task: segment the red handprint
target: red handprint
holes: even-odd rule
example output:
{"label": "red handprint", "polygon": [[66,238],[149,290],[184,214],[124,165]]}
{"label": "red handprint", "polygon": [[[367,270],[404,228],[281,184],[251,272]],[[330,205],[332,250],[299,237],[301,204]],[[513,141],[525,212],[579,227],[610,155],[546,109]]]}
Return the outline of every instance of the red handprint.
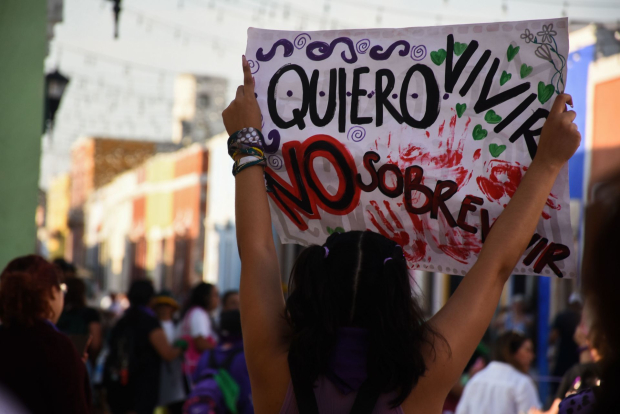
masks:
{"label": "red handprint", "polygon": [[420,261],[424,258],[426,251],[426,243],[424,240],[423,228],[420,227],[421,233],[414,232],[414,242],[410,244],[411,237],[403,225],[401,221],[391,208],[389,201],[383,199],[383,203],[392,222],[390,222],[376,201],[372,200],[370,203],[374,209],[379,219],[379,221],[371,209],[367,210],[370,220],[378,232],[382,235],[398,243],[402,247],[407,262],[410,267],[412,263]]}

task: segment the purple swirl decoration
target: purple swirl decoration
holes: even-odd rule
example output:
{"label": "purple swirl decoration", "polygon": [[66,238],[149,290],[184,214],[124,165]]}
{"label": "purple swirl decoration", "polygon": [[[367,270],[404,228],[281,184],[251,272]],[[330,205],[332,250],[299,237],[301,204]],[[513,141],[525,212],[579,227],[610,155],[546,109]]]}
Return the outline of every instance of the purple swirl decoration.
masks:
{"label": "purple swirl decoration", "polygon": [[305,46],[307,42],[311,40],[311,36],[307,33],[301,33],[295,37],[294,42],[293,40],[294,45],[297,49],[301,49]]}
{"label": "purple swirl decoration", "polygon": [[283,57],[289,57],[293,54],[294,48],[293,44],[289,40],[285,39],[280,39],[274,43],[268,53],[264,54],[263,52],[263,48],[258,48],[256,55],[258,61],[269,61],[275,56],[276,50],[280,45],[284,48],[284,52]]}
{"label": "purple swirl decoration", "polygon": [[397,47],[402,46],[402,50],[397,53],[401,56],[406,56],[409,54],[409,50],[410,46],[408,41],[403,40],[398,40],[388,47],[388,48],[384,53],[382,47],[378,45],[374,46],[370,49],[369,56],[374,60],[387,60],[391,55]]}
{"label": "purple swirl decoration", "polygon": [[427,54],[427,50],[425,46],[426,45],[413,45],[411,49],[411,59],[415,61],[419,61],[423,60],[426,56]]}
{"label": "purple swirl decoration", "polygon": [[356,62],[358,60],[354,45],[351,39],[346,37],[340,37],[335,39],[329,44],[325,42],[317,41],[310,43],[306,48],[307,57],[311,60],[316,61],[321,61],[330,57],[338,43],[343,43],[348,46],[351,56],[349,59],[346,55],[346,51],[341,52],[341,56],[344,61],[351,64]]}
{"label": "purple swirl decoration", "polygon": [[351,140],[355,142],[359,142],[363,140],[366,136],[366,132],[364,128],[360,126],[354,126],[349,129],[349,130],[347,134],[347,139]]}
{"label": "purple swirl decoration", "polygon": [[267,135],[269,142],[263,136],[263,148],[266,153],[272,154],[276,152],[279,148],[281,138],[279,132],[275,129],[270,131]]}
{"label": "purple swirl decoration", "polygon": [[369,39],[360,39],[356,44],[356,51],[360,54],[365,54],[369,48],[371,43]]}
{"label": "purple swirl decoration", "polygon": [[260,64],[256,61],[252,60],[248,60],[248,64],[251,70],[251,73],[254,74],[260,69]]}
{"label": "purple swirl decoration", "polygon": [[270,155],[267,159],[268,166],[272,168],[272,169],[279,170],[283,167],[284,163],[281,157],[276,155]]}

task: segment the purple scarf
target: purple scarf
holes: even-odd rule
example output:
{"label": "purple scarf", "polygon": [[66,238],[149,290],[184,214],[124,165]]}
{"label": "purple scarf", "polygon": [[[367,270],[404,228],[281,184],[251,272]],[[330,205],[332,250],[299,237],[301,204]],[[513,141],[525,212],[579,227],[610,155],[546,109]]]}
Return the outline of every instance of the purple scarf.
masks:
{"label": "purple scarf", "polygon": [[345,327],[339,329],[338,338],[332,354],[329,366],[329,370],[326,374],[327,378],[344,394],[357,391],[367,377],[367,367],[368,337],[369,333],[367,329],[359,328]]}

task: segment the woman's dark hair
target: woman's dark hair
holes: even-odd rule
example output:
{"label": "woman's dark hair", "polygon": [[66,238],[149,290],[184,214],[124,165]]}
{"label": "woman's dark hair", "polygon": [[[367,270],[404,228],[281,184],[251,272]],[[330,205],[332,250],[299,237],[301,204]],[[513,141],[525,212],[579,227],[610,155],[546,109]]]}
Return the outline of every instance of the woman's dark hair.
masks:
{"label": "woman's dark hair", "polygon": [[238,290],[227,290],[222,296],[222,308],[226,308],[226,304],[229,298],[235,295],[237,295],[239,294]]}
{"label": "woman's dark hair", "polygon": [[214,288],[213,284],[201,282],[192,289],[190,296],[186,303],[182,312],[182,317],[184,317],[188,310],[192,308],[197,306],[202,308],[207,311],[209,310],[211,303],[211,299],[212,291]]}
{"label": "woman's dark hair", "polygon": [[6,267],[0,276],[0,319],[5,326],[17,325],[32,326],[37,319],[44,318],[52,312],[49,302],[51,296],[51,289],[55,287],[59,290],[62,279],[62,274],[59,268],[53,265],[40,256],[34,255],[29,255],[14,259]]}
{"label": "woman's dark hair", "polygon": [[434,352],[434,339],[439,335],[425,322],[422,311],[413,296],[411,282],[402,248],[392,241],[374,232],[351,231],[343,234],[333,233],[327,240],[324,246],[311,246],[304,250],[296,260],[289,283],[290,295],[286,303],[286,316],[292,329],[289,361],[304,382],[313,383],[318,376],[326,373],[340,327],[356,327],[368,329],[368,345],[367,368],[368,376],[383,386],[382,392],[396,391],[397,395],[390,405],[397,406],[402,403],[427,369],[422,348],[427,343]]}
{"label": "woman's dark hair", "polygon": [[590,239],[586,233],[586,240],[591,242],[585,246],[584,265],[583,290],[594,319],[594,325],[591,329],[593,340],[602,355],[601,365],[602,369],[600,393],[597,393],[596,413],[603,413],[616,412],[620,401],[617,391],[620,386],[620,328],[618,321],[620,317],[620,308],[618,308],[618,297],[620,290],[620,274],[618,270],[617,258],[620,246],[620,177],[616,177],[597,192],[607,192],[588,208],[588,213],[595,221],[591,223],[590,229],[595,232]]}
{"label": "woman's dark hair", "polygon": [[221,336],[225,339],[231,340],[238,339],[242,338],[241,319],[239,310],[229,310],[221,312],[220,317],[220,325],[219,327]]}
{"label": "woman's dark hair", "polygon": [[155,292],[151,281],[147,280],[137,280],[132,283],[129,290],[127,296],[131,306],[148,306]]}
{"label": "woman's dark hair", "polygon": [[497,340],[494,348],[493,359],[496,361],[503,362],[512,365],[515,369],[521,370],[515,359],[515,355],[521,347],[529,338],[519,332],[513,331],[509,331],[502,334]]}
{"label": "woman's dark hair", "polygon": [[82,308],[86,306],[86,285],[82,279],[75,277],[70,277],[65,279],[67,291],[65,295],[65,308],[69,309],[72,308]]}

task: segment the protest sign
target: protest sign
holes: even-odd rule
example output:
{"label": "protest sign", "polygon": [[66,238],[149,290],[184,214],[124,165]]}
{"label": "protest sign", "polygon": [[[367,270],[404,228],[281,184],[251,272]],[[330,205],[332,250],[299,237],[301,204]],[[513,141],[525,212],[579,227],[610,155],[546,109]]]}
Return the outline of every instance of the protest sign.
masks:
{"label": "protest sign", "polygon": [[[475,262],[491,226],[508,203],[536,153],[538,136],[555,97],[565,89],[568,46],[567,18],[546,20],[413,28],[302,32],[249,29],[246,55],[255,78],[255,91],[263,116],[263,130],[268,163],[265,175],[270,194],[272,215],[279,237],[285,243],[322,244],[333,231],[370,230],[383,234],[401,244],[410,268],[464,275]],[[566,166],[554,185],[531,243],[515,269],[515,273],[574,276],[576,271],[569,213],[568,175]]]}

